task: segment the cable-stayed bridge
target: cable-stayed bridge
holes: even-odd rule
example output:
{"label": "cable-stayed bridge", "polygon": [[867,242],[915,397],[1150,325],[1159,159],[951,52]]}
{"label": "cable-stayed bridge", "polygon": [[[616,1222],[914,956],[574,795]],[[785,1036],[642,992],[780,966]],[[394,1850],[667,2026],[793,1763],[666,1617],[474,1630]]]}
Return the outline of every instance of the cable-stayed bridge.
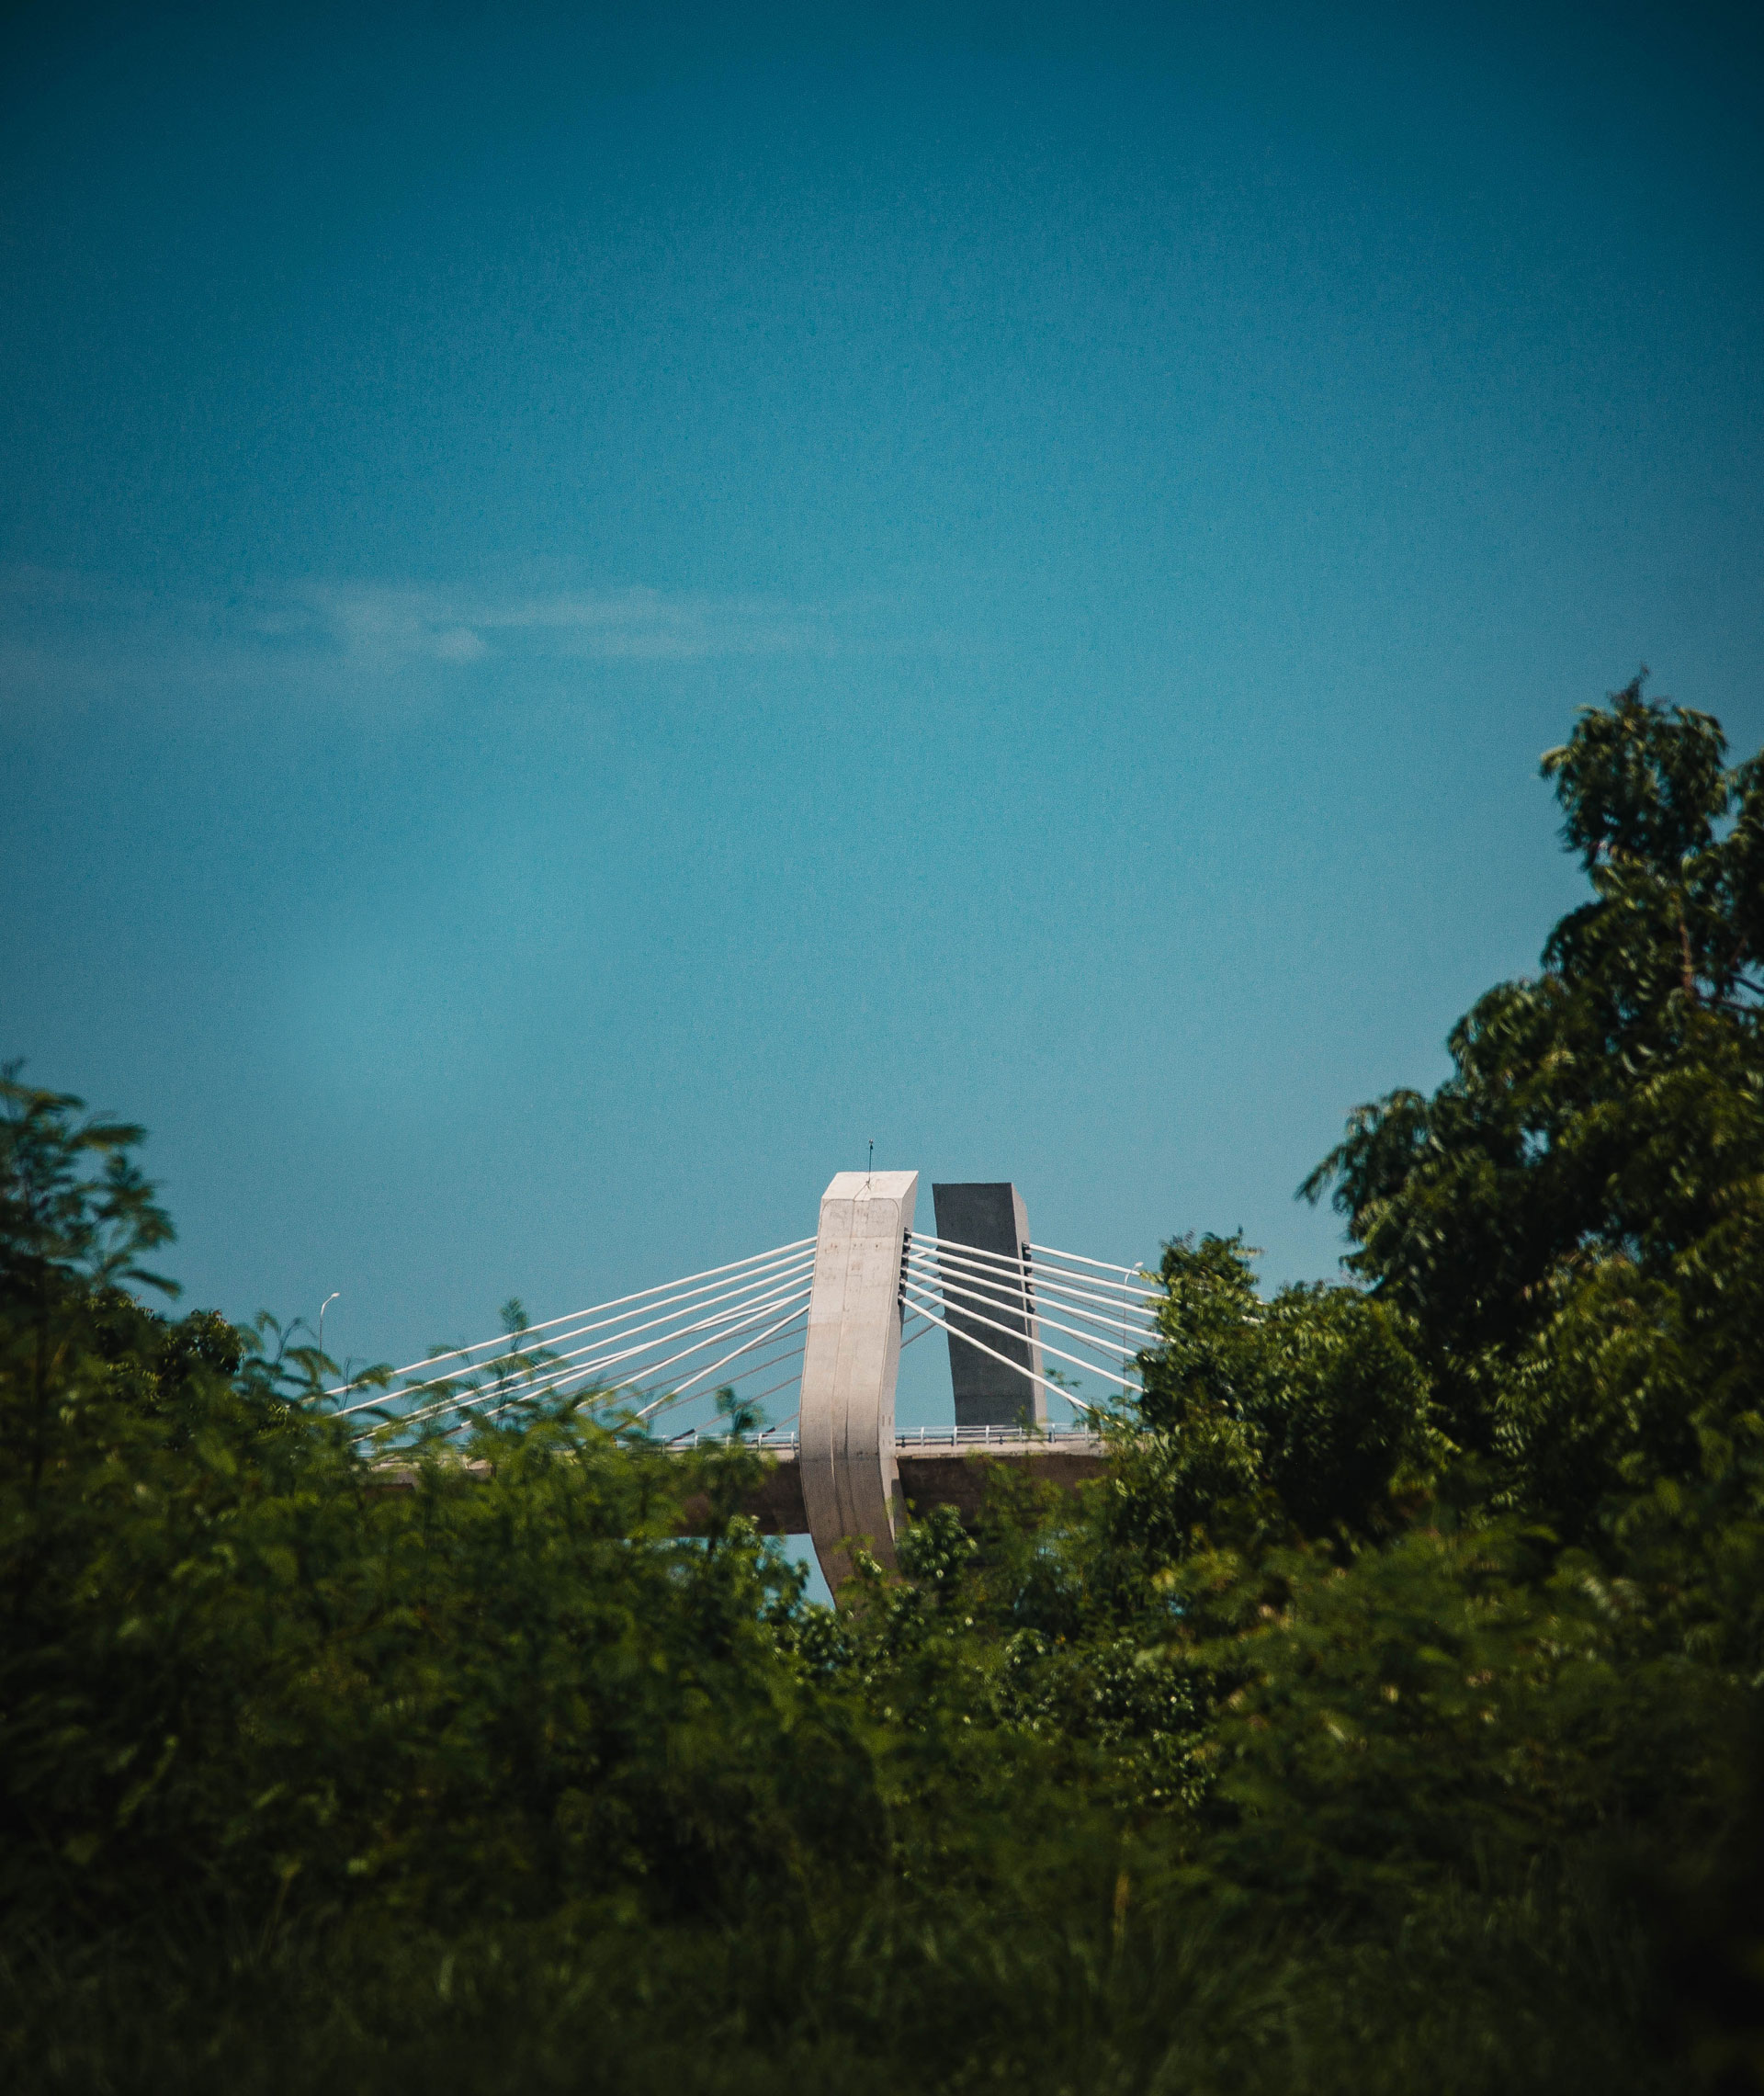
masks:
{"label": "cable-stayed bridge", "polygon": [[[1148,1270],[1033,1243],[1022,1196],[1011,1183],[934,1184],[935,1234],[912,1233],[919,1174],[910,1172],[841,1172],[822,1196],[816,1235],[405,1365],[395,1391],[334,1390],[337,1415],[390,1453],[414,1436],[449,1438],[544,1403],[575,1403],[680,1449],[734,1434],[777,1458],[750,1510],[768,1532],[808,1535],[834,1591],[851,1569],[847,1545],[860,1537],[888,1563],[903,1504],[975,1506],[980,1490],[974,1456],[1027,1463],[1049,1480],[1070,1484],[1101,1469],[1105,1449],[1093,1416],[1112,1400],[1138,1392],[1137,1354],[1159,1343],[1152,1301],[1158,1286]],[[948,1343],[956,1419],[950,1429],[897,1435],[893,1408],[900,1354],[935,1331]],[[766,1406],[787,1409],[775,1425],[763,1423]]]}

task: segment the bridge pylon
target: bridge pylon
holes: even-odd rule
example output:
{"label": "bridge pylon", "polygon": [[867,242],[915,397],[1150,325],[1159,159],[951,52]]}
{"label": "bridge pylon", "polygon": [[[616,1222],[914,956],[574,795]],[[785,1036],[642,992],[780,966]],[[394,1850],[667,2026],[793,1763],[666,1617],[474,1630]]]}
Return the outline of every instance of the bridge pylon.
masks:
{"label": "bridge pylon", "polygon": [[1036,1327],[1029,1228],[1024,1199],[1013,1183],[933,1183],[938,1250],[950,1249],[956,1288],[945,1293],[944,1309],[956,1427],[1046,1427],[1048,1416],[1044,1362]]}
{"label": "bridge pylon", "polygon": [[919,1175],[913,1172],[845,1172],[835,1174],[821,1199],[800,1386],[799,1470],[804,1505],[816,1554],[830,1586],[835,1592],[853,1569],[847,1543],[861,1539],[885,1566],[895,1562],[894,1541],[899,1513],[899,1469],[895,1448],[895,1391],[900,1347],[906,1248],[915,1208]]}

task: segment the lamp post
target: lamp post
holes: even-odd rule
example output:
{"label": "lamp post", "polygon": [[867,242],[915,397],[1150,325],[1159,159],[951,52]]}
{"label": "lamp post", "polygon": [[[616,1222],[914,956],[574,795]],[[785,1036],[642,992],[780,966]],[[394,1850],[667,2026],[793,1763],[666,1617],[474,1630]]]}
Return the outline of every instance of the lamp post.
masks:
{"label": "lamp post", "polygon": [[340,1291],[334,1291],[321,1304],[318,1315],[318,1352],[323,1355],[323,1325],[325,1313],[330,1302],[339,1299]]}

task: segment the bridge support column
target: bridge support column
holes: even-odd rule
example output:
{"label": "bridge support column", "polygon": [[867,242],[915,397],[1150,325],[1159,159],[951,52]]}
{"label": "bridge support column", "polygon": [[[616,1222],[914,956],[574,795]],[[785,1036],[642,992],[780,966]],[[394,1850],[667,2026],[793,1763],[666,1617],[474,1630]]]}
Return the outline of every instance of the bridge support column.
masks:
{"label": "bridge support column", "polygon": [[817,1558],[834,1593],[852,1570],[847,1541],[863,1540],[883,1564],[893,1565],[899,1492],[893,1411],[901,1332],[901,1290],[905,1241],[913,1218],[918,1173],[854,1172],[836,1174],[822,1197],[800,1386],[799,1458],[803,1500]]}
{"label": "bridge support column", "polygon": [[952,1264],[948,1277],[966,1293],[947,1297],[944,1303],[956,1427],[990,1425],[1046,1427],[1048,1417],[1043,1359],[1036,1326],[1026,1208],[1021,1194],[1012,1183],[933,1184],[937,1238],[993,1256],[967,1268]]}

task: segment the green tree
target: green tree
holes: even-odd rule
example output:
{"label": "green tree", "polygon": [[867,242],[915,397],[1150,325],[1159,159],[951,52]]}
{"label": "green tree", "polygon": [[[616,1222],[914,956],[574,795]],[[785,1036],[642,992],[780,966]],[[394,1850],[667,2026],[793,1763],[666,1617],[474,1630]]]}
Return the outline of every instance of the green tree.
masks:
{"label": "green tree", "polygon": [[1757,1271],[1764,1167],[1764,1048],[1758,995],[1764,964],[1764,763],[1729,766],[1720,726],[1704,714],[1647,702],[1637,682],[1579,718],[1569,742],[1542,760],[1564,811],[1563,841],[1579,857],[1594,893],[1550,934],[1539,976],[1491,989],[1451,1035],[1452,1074],[1430,1097],[1404,1090],[1355,1111],[1345,1139],[1304,1184],[1310,1199],[1329,1194],[1349,1224],[1352,1267],[1378,1301],[1406,1313],[1453,1441],[1505,1465],[1510,1495],[1586,1538],[1600,1513],[1657,1479],[1701,1474],[1711,1432],[1741,1433],[1756,1398]]}

